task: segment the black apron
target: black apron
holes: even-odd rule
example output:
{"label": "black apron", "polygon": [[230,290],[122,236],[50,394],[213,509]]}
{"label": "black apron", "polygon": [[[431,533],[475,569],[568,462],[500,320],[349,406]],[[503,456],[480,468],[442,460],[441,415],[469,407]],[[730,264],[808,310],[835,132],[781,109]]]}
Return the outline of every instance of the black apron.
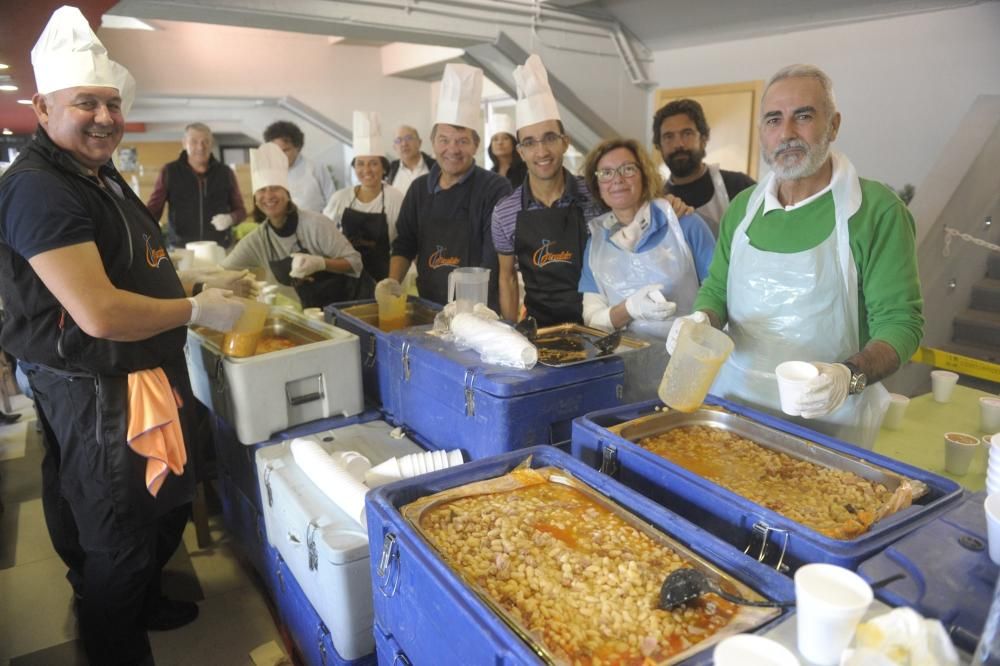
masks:
{"label": "black apron", "polygon": [[514,247],[525,288],[525,304],[528,316],[534,317],[540,327],[566,323],[582,323],[582,295],[578,289],[587,234],[583,213],[578,205],[528,210],[529,189],[526,181],[522,191],[522,209],[516,217]]}
{"label": "black apron", "polygon": [[440,192],[428,197],[420,210],[416,284],[421,297],[443,305],[448,302],[448,277],[454,268],[475,266],[479,263],[472,261],[470,206],[471,202],[472,188],[466,187],[459,205],[454,211],[444,210],[446,202]]}
{"label": "black apron", "polygon": [[357,199],[356,193],[349,206],[343,212],[341,220],[341,229],[353,246],[361,254],[365,273],[366,272],[377,282],[389,276],[390,248],[387,217],[385,211],[385,194],[383,188],[382,197],[382,209],[380,213],[363,212],[350,208]]}
{"label": "black apron", "polygon": [[370,276],[363,275],[359,278],[327,271],[320,271],[304,278],[294,278],[290,275],[292,264],[292,252],[309,253],[302,246],[297,236],[292,251],[288,256],[282,257],[283,248],[275,246],[269,222],[266,222],[268,264],[271,272],[280,284],[294,287],[303,308],[317,307],[322,308],[330,304],[371,298],[374,293],[374,284]]}

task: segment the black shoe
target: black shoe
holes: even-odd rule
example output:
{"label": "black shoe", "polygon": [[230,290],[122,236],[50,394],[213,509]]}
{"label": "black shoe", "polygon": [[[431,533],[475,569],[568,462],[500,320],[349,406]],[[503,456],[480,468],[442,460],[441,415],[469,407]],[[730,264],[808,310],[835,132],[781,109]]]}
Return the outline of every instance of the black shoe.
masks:
{"label": "black shoe", "polygon": [[156,607],[150,615],[145,618],[145,629],[152,631],[167,631],[179,628],[192,622],[198,617],[199,609],[196,603],[188,601],[171,600],[165,597],[161,597]]}
{"label": "black shoe", "polygon": [[0,425],[7,425],[12,424],[16,422],[21,418],[21,414],[19,413],[8,414],[0,411]]}

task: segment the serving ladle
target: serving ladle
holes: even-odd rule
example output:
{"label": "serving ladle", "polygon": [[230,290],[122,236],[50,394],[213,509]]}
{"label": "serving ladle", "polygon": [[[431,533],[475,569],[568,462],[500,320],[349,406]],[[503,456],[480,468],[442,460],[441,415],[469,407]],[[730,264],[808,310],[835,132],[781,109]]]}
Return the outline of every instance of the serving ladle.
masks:
{"label": "serving ladle", "polygon": [[661,587],[659,603],[659,608],[663,610],[670,610],[709,593],[713,593],[730,602],[746,606],[763,607],[790,607],[795,605],[794,601],[788,602],[766,600],[760,601],[750,600],[724,590],[713,580],[709,578],[701,571],[685,567],[671,572],[664,581]]}

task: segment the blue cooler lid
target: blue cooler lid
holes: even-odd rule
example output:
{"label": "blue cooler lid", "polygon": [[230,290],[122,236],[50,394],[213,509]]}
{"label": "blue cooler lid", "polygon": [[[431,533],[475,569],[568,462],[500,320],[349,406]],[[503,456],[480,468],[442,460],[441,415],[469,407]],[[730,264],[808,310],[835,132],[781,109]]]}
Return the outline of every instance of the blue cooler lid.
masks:
{"label": "blue cooler lid", "polygon": [[881,553],[865,561],[858,570],[868,581],[878,581],[898,573],[904,574],[905,578],[889,584],[875,593],[882,601],[895,606],[911,606],[925,616],[940,619],[958,647],[972,652],[982,631],[1000,568],[989,559],[986,520],[983,504],[987,493],[982,492],[965,497],[955,508],[896,542]]}

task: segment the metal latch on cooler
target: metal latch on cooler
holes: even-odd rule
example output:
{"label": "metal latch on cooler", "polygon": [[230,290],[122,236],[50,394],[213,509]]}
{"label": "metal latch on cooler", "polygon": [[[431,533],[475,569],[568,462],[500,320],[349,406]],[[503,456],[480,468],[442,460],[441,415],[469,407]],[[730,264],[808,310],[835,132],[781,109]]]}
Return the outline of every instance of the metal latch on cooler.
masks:
{"label": "metal latch on cooler", "polygon": [[[379,578],[379,589],[383,596],[390,597],[394,596],[399,584],[399,554],[396,534],[388,533],[384,536],[383,545],[376,573]],[[391,585],[391,589],[387,590]]]}
{"label": "metal latch on cooler", "polygon": [[403,341],[401,349],[401,356],[404,378],[405,381],[409,381],[410,377],[410,362],[409,358],[410,344],[408,341]]}
{"label": "metal latch on cooler", "polygon": [[225,390],[225,375],[223,358],[221,355],[216,358],[215,367],[215,373],[213,378],[212,376],[212,384],[215,389],[216,393],[222,394]]}
{"label": "metal latch on cooler", "polygon": [[324,640],[330,633],[328,629],[321,620],[317,628],[317,635],[316,637],[318,650],[321,658],[321,664],[325,666],[327,662],[327,654],[325,640]]}
{"label": "metal latch on cooler", "polygon": [[[778,572],[783,573],[788,571],[789,567],[783,563],[791,533],[787,529],[773,528],[762,521],[758,521],[753,525],[750,539],[744,553],[756,558],[758,562],[764,562],[769,553],[769,538],[773,532],[776,537],[781,539],[780,550],[777,562],[774,567]],[[759,549],[756,555],[751,553],[756,540],[759,540]]]}
{"label": "metal latch on cooler", "polygon": [[268,508],[273,506],[273,495],[269,479],[275,468],[269,463],[264,470],[264,483],[266,492]]}
{"label": "metal latch on cooler", "polygon": [[614,444],[604,444],[601,454],[601,463],[598,471],[609,476],[613,476],[618,471],[617,448]]}
{"label": "metal latch on cooler", "polygon": [[307,525],[306,541],[308,556],[308,570],[313,571],[318,569],[318,554],[316,544],[316,534],[319,530],[319,524],[314,520]]}
{"label": "metal latch on cooler", "polygon": [[374,367],[376,359],[376,338],[373,334],[369,339],[368,349],[364,364],[368,368]]}
{"label": "metal latch on cooler", "polygon": [[465,371],[464,382],[465,412],[466,416],[475,416],[475,396],[473,386],[475,380],[477,369],[473,368]]}

